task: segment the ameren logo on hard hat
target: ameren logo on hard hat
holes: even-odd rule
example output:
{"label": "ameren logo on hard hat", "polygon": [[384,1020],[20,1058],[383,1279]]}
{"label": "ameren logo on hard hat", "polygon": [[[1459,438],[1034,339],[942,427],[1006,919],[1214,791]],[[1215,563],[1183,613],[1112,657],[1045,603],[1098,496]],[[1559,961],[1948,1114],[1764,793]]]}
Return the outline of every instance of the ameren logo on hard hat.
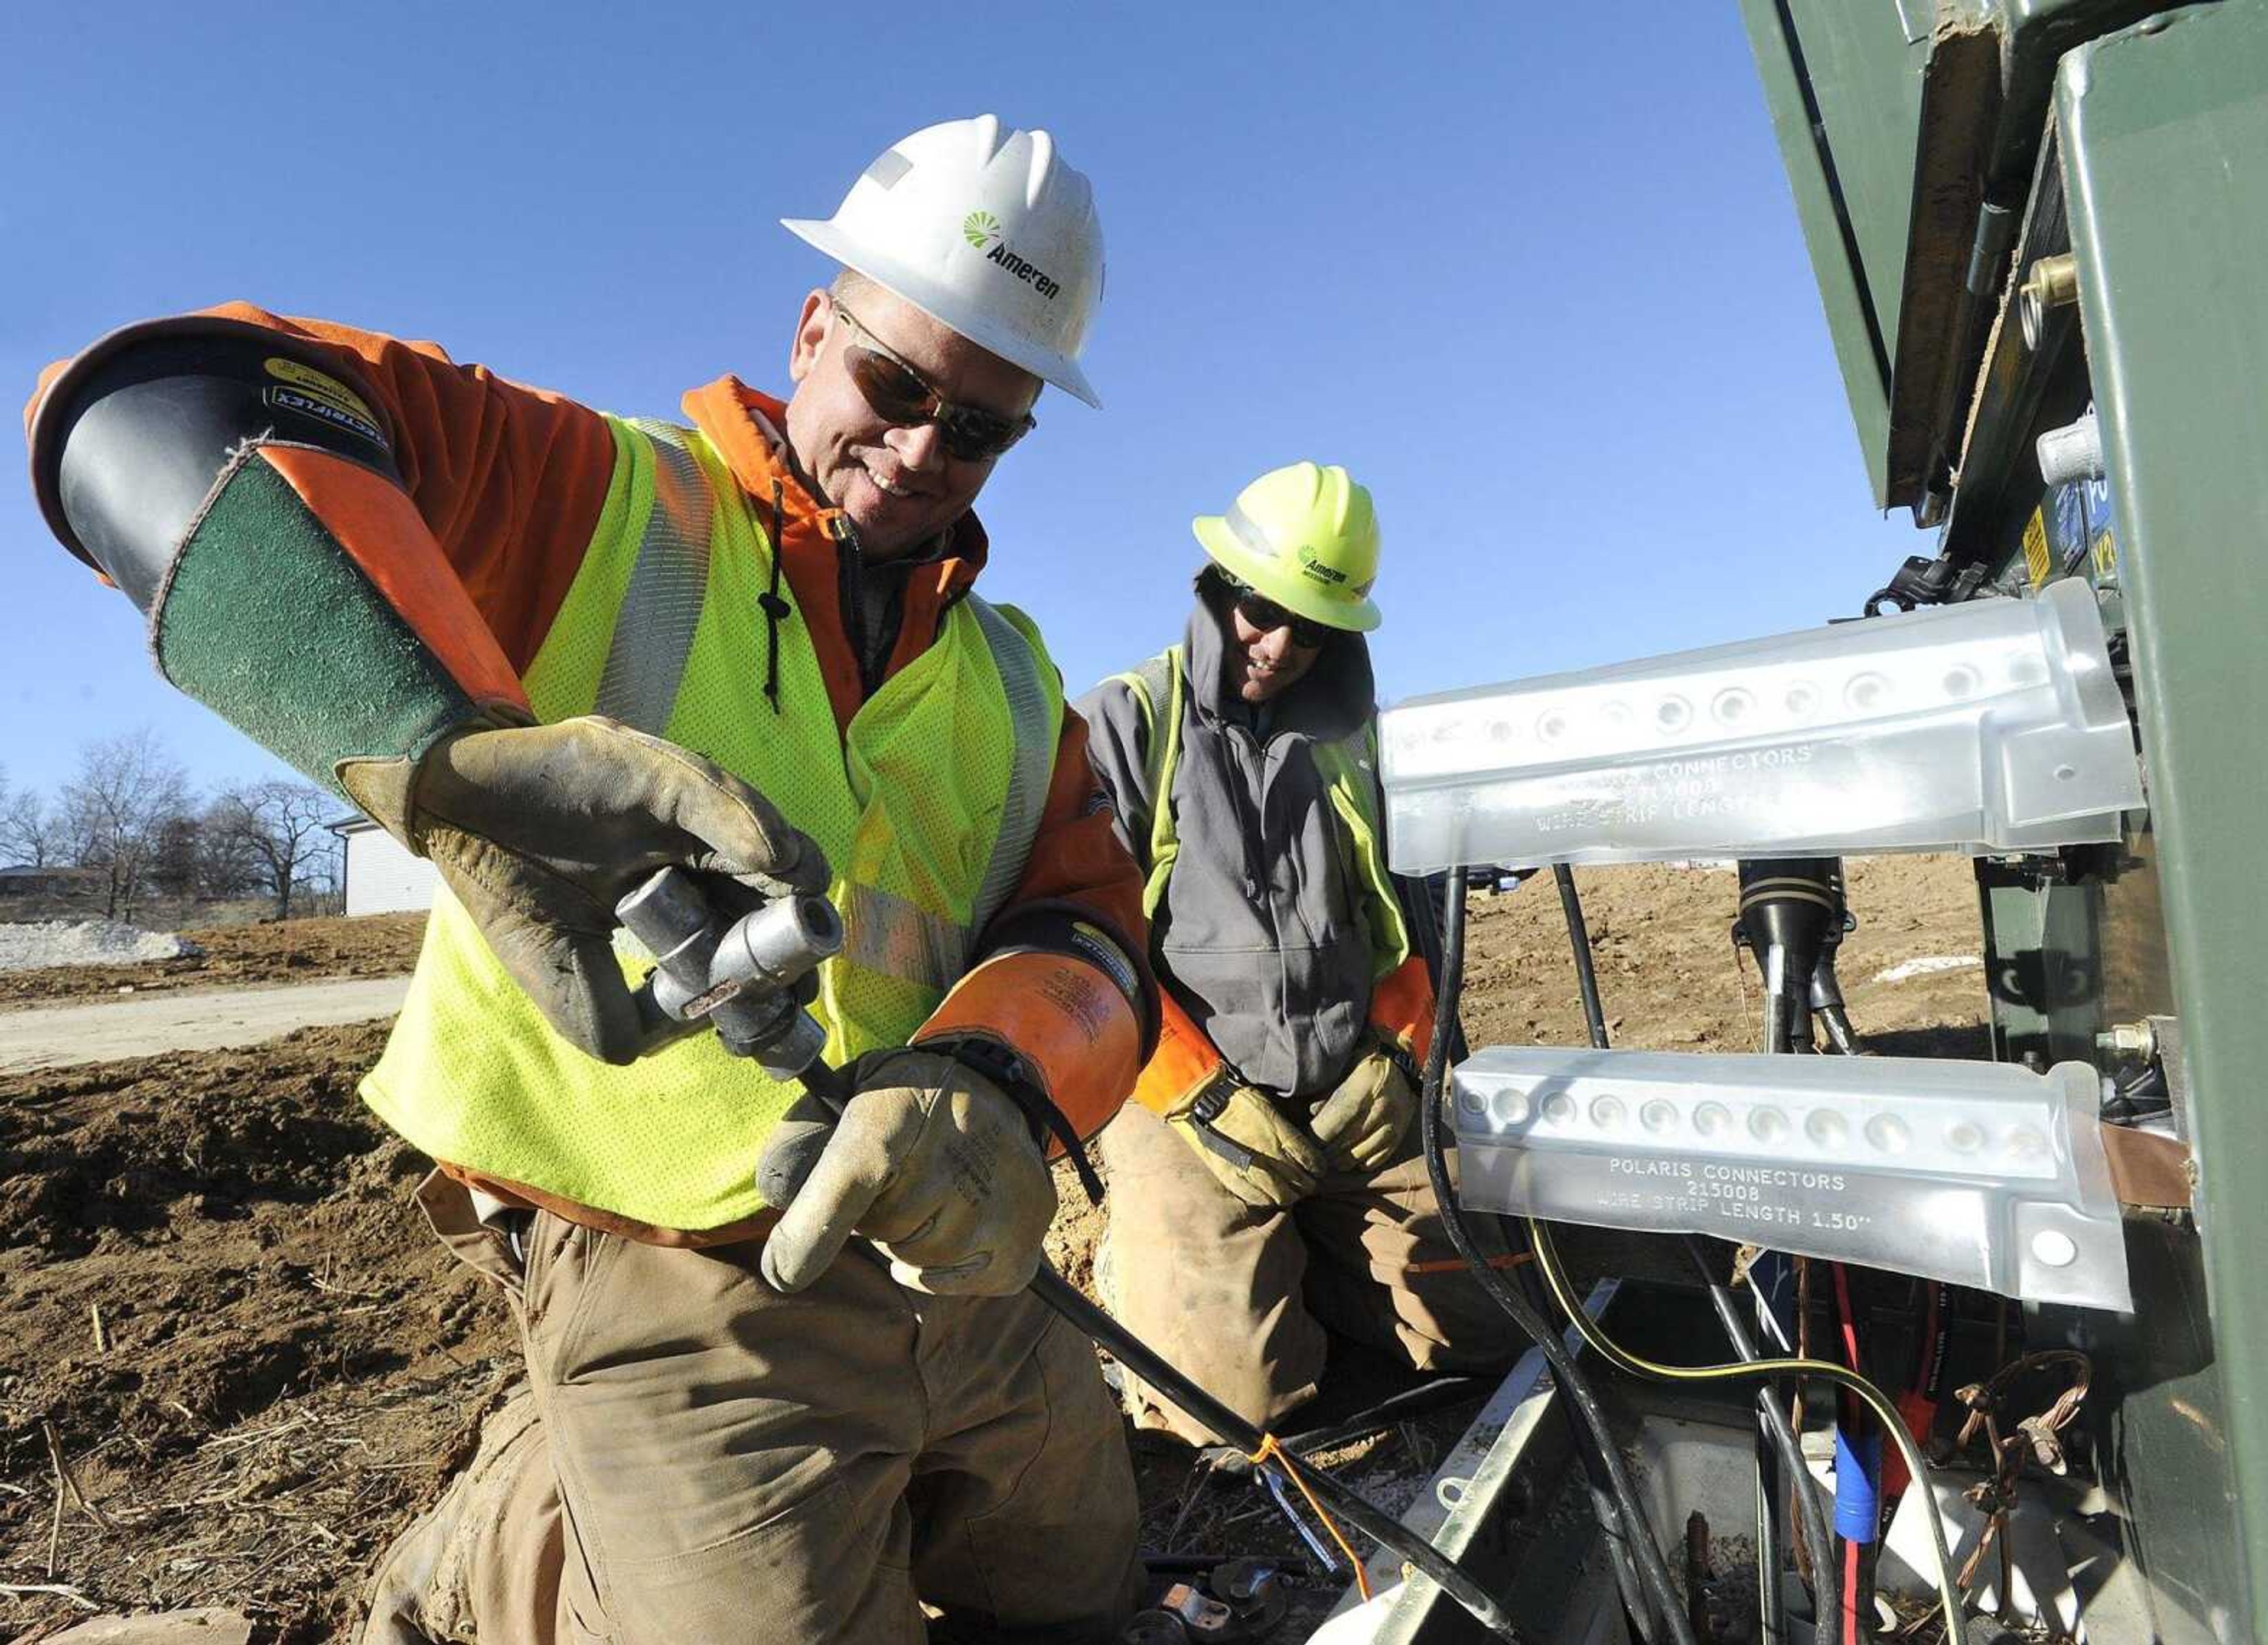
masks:
{"label": "ameren logo on hard hat", "polygon": [[1348,573],[1322,561],[1306,545],[1293,550],[1303,573],[1312,580],[1336,587],[1347,588],[1357,598],[1367,598],[1373,584],[1369,583],[1350,585]]}
{"label": "ameren logo on hard hat", "polygon": [[1016,253],[1004,242],[998,220],[992,213],[980,209],[969,212],[961,224],[963,236],[975,249],[987,252],[987,261],[998,265],[1020,280],[1033,286],[1042,296],[1052,302],[1060,290],[1059,283]]}

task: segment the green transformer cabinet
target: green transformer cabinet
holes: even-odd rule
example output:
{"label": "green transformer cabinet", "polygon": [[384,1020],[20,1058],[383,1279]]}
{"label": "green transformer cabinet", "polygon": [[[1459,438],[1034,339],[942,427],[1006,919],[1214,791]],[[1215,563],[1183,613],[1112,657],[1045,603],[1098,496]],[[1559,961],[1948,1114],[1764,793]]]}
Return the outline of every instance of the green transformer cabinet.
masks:
{"label": "green transformer cabinet", "polygon": [[2080,1058],[2102,1070],[2107,1118],[2148,1110],[2119,1178],[2137,1308],[2132,1316],[2034,1309],[2029,1340],[2082,1348],[2096,1366],[2087,1410],[2100,1523],[2117,1558],[2088,1578],[2085,1636],[2097,1645],[2177,1645],[2263,1638],[2255,1590],[2268,1587],[2268,0],[2169,7],[2097,0],[1741,0],[1878,507],[1911,510],[1920,551],[1852,600],[1874,609],[2035,593],[2051,580],[2083,577],[2096,591],[2132,711],[2148,797],[2120,846],[1978,863],[1995,1054],[2039,1066]]}

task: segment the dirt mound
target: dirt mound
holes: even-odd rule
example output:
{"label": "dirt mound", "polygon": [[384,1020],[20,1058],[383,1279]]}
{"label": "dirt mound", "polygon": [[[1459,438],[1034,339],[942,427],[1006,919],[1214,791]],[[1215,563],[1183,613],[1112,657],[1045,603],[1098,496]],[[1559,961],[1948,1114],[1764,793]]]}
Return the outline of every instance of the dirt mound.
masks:
{"label": "dirt mound", "polygon": [[[1616,1046],[1661,1050],[1755,1051],[1761,1033],[1761,1005],[1756,966],[1729,941],[1739,894],[1732,870],[1644,865],[1576,871],[1605,1015]],[[1935,856],[1852,859],[1846,870],[1847,899],[1859,924],[1843,941],[1837,964],[1853,1022],[1870,1049],[1882,1054],[1987,1056],[1981,972],[1973,966],[1923,972],[1903,980],[1876,981],[1877,973],[1913,958],[1979,957],[1982,939],[1976,887],[1967,860]],[[1587,1035],[1561,902],[1548,872],[1506,896],[1476,896],[1470,904],[1463,1024],[1472,1045],[1583,1043]]]}
{"label": "dirt mound", "polygon": [[167,1227],[180,1210],[209,1221],[228,1221],[263,1201],[306,1205],[336,1193],[345,1169],[388,1143],[387,1134],[353,1098],[353,1081],[383,1041],[384,1024],[308,1030],[275,1045],[208,1057],[163,1056],[87,1065],[0,1081],[0,1245],[33,1246],[54,1255],[83,1255],[109,1230],[142,1233]]}
{"label": "dirt mound", "polygon": [[44,966],[36,970],[0,972],[0,1004],[137,991],[221,985],[306,981],[328,977],[375,977],[404,974],[413,969],[427,917],[420,913],[214,926],[185,929],[178,935],[203,951],[195,955],[128,964]]}
{"label": "dirt mound", "polygon": [[0,923],[0,971],[107,965],[132,966],[158,960],[195,958],[202,952],[195,944],[176,934],[151,930],[105,918]]}
{"label": "dirt mound", "polygon": [[[315,1029],[259,1047],[0,1077],[0,1583],[62,1584],[108,1608],[230,1605],[256,1619],[260,1645],[336,1639],[351,1632],[362,1583],[379,1549],[442,1486],[517,1356],[502,1302],[441,1253],[406,1196],[424,1162],[370,1118],[353,1093],[387,1025]],[[1737,895],[1730,873],[1647,868],[1580,873],[1605,1002],[1619,1044],[1670,1048],[1746,1050],[1756,1035],[1756,983],[1726,937]],[[1869,980],[1903,960],[1978,952],[1975,891],[1965,863],[1897,857],[1853,864],[1851,892],[1861,926],[1845,943],[1841,966],[1854,1018],[1877,1050],[1982,1055],[1982,980],[1975,969],[1926,972],[1894,984]],[[1475,1043],[1578,1042],[1584,1033],[1558,901],[1547,878],[1510,896],[1474,901],[1466,1024]],[[209,952],[195,981],[361,974],[407,970],[423,920],[408,917],[197,930]],[[1197,1491],[1186,1450],[1143,1438],[1136,1446],[1148,1537],[1297,1556],[1282,1521],[1241,1487]],[[1334,1453],[1354,1484],[1404,1501],[1467,1411]],[[1102,1222],[1064,1172],[1050,1257],[1084,1283]],[[57,1596],[0,1596],[0,1637],[40,1638],[84,1614]],[[59,1490],[48,1433],[87,1508]]]}
{"label": "dirt mound", "polygon": [[[57,1582],[113,1608],[228,1603],[259,1619],[262,1641],[333,1639],[350,1623],[361,1575],[393,1528],[433,1494],[508,1362],[509,1326],[502,1304],[439,1252],[405,1195],[424,1162],[368,1117],[352,1087],[383,1043],[386,1024],[306,1031],[254,1051],[162,1058],[0,1079],[0,1556],[9,1582]],[[79,1615],[64,1599],[0,1601],[0,1634],[43,1633]],[[90,1507],[67,1506],[47,1555],[57,1486],[48,1436]]]}

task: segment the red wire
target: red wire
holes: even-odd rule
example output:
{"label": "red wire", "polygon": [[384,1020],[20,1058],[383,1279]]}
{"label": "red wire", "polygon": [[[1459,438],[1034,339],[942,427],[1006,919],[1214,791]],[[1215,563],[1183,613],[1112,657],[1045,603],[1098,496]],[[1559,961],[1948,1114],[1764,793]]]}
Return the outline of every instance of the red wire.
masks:
{"label": "red wire", "polygon": [[[1860,1545],[1856,1541],[1845,1541],[1845,1568],[1842,1596],[1845,1645],[1859,1645],[1859,1579]],[[1831,1264],[1839,1323],[1847,1361],[1853,1371],[1861,1373],[1854,1315],[1845,1264],[1837,1262]],[[1841,1397],[1845,1407],[1841,1415],[1846,1425],[1852,1414],[1847,1396]]]}
{"label": "red wire", "polygon": [[1846,1357],[1851,1369],[1863,1374],[1859,1362],[1859,1353],[1855,1329],[1855,1314],[1852,1307],[1845,1267],[1837,1261],[1831,1265]]}

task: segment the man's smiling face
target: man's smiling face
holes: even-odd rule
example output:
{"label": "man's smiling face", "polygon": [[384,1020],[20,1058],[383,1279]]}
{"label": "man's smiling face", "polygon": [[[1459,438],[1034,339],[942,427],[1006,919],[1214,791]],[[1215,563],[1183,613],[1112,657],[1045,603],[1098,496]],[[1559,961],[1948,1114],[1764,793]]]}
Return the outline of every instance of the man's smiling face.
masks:
{"label": "man's smiling face", "polygon": [[794,337],[789,369],[796,387],[786,409],[786,438],[799,469],[825,501],[842,510],[858,532],[863,552],[877,561],[897,557],[924,543],[968,510],[996,465],[994,460],[968,461],[952,457],[934,424],[895,425],[877,415],[847,371],[843,350],[855,341],[880,346],[944,399],[1018,421],[1027,414],[1041,388],[1039,378],[991,354],[904,301],[870,283],[854,280],[839,286],[837,295],[857,311],[853,324],[826,291],[807,296]]}

